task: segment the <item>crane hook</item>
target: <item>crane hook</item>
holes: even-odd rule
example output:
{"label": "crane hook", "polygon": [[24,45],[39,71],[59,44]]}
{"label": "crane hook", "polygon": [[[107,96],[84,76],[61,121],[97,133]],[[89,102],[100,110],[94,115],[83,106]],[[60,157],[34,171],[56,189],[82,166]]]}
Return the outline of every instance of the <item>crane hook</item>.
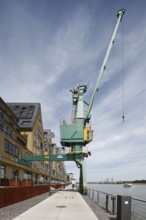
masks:
{"label": "crane hook", "polygon": [[123,117],[123,124],[124,122],[125,116],[123,114],[122,119]]}

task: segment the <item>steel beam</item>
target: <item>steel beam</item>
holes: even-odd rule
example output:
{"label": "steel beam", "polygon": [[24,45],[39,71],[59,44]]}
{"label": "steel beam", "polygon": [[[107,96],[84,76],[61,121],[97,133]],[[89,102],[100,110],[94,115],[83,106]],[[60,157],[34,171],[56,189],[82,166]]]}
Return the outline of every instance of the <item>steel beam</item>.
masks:
{"label": "steel beam", "polygon": [[48,155],[24,155],[22,158],[22,160],[29,161],[49,161],[47,160],[52,161],[73,161],[81,159],[84,159],[84,154],[82,153],[78,154],[74,153],[75,154],[57,154],[59,155],[54,154],[50,155],[52,156]]}

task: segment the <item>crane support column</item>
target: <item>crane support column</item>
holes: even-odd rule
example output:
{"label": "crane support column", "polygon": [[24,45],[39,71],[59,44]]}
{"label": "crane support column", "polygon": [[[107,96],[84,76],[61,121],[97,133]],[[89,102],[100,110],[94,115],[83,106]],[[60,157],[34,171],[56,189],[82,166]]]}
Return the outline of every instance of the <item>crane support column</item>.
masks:
{"label": "crane support column", "polygon": [[86,174],[86,169],[85,165],[86,167],[85,160],[83,160],[79,159],[81,160],[76,160],[77,167],[80,169],[79,184],[79,192],[83,194],[83,195],[87,195],[87,189]]}

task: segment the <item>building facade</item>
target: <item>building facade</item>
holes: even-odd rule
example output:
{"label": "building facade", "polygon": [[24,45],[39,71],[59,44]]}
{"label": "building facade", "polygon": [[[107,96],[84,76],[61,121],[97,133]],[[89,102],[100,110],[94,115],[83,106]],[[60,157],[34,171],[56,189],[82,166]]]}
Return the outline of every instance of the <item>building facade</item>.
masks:
{"label": "building facade", "polygon": [[[28,184],[29,179],[34,184],[40,184],[47,183],[51,179],[55,181],[66,181],[66,179],[64,163],[52,162],[52,171],[50,172],[50,168],[49,161],[26,161],[21,159],[25,155],[35,155],[50,154],[49,147],[53,148],[53,152],[57,153],[57,149],[56,145],[53,146],[49,144],[53,142],[50,139],[48,147],[46,147],[42,120],[41,107],[39,103],[5,103],[0,97],[0,185],[10,185],[11,180],[14,180],[17,185],[19,180],[24,181]],[[60,176],[60,172],[64,172],[64,176]]]}

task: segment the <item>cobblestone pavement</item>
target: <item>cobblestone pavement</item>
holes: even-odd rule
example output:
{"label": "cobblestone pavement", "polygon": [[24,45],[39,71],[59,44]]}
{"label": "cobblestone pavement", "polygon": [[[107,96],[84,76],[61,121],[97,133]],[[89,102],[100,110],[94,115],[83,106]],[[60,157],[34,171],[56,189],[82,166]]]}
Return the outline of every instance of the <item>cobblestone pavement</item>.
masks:
{"label": "cobblestone pavement", "polygon": [[[0,220],[11,220],[22,213],[39,203],[45,199],[49,197],[49,193],[45,193],[45,194],[40,195],[23,201],[18,203],[1,208],[0,209]],[[110,214],[105,212],[104,210],[97,206],[97,204],[96,204],[86,196],[82,196],[98,218],[100,220],[116,220],[116,218],[115,216],[111,216]]]}
{"label": "cobblestone pavement", "polygon": [[23,201],[18,203],[13,204],[2,208],[0,208],[0,220],[11,220],[15,217],[19,215],[27,210],[33,206],[34,206],[45,199],[49,197],[49,193],[47,193],[37,196],[34,197]]}

